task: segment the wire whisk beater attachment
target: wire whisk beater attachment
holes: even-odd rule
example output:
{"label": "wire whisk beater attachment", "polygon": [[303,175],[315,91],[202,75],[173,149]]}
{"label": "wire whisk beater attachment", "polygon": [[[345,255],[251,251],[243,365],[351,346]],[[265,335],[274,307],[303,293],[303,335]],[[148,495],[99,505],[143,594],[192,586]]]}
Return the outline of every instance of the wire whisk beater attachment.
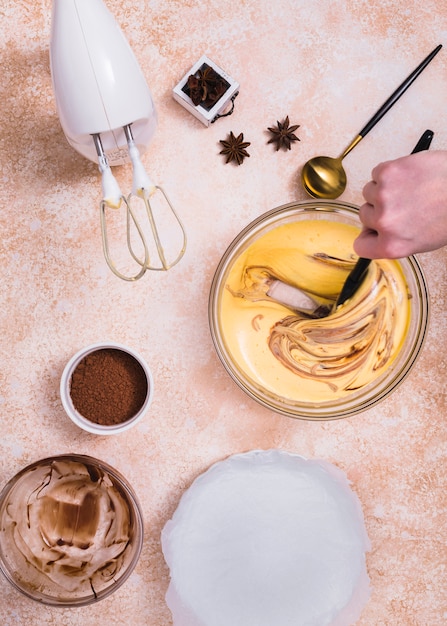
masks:
{"label": "wire whisk beater attachment", "polygon": [[[186,250],[187,241],[185,228],[169,198],[162,187],[153,183],[147,173],[141,161],[139,151],[134,141],[130,124],[123,127],[133,171],[132,191],[127,197],[122,193],[118,183],[112,172],[102,145],[100,134],[92,135],[98,157],[99,169],[102,175],[102,184],[103,198],[100,204],[100,217],[103,251],[108,266],[115,275],[126,281],[135,281],[141,278],[147,270],[158,271],[167,271],[180,261]],[[131,260],[138,266],[136,273],[125,273],[119,269],[111,254],[110,234],[111,222],[114,212],[124,206],[125,218],[126,241]]]}

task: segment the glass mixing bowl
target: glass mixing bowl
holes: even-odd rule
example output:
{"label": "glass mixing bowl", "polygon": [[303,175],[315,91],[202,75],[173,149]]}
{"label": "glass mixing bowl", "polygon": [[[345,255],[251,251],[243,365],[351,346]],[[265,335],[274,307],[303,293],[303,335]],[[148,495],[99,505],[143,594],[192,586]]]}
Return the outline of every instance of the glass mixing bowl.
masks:
{"label": "glass mixing bowl", "polygon": [[142,512],[135,494],[123,476],[107,464],[89,456],[69,454],[40,460],[22,469],[5,486],[0,494],[0,570],[14,587],[30,598],[44,604],[65,607],[84,606],[98,601],[108,596],[121,586],[131,574],[139,558],[143,540],[143,521]]}
{"label": "glass mixing bowl", "polygon": [[226,370],[241,389],[263,406],[286,416],[312,420],[344,418],[368,409],[391,394],[407,377],[420,353],[427,334],[429,311],[429,294],[421,267],[415,256],[393,261],[372,261],[364,282],[354,297],[325,319],[308,319],[264,296],[270,280],[277,279],[300,288],[324,306],[332,306],[357,258],[351,246],[360,229],[357,206],[345,203],[329,201],[310,201],[283,205],[260,216],[247,226],[231,243],[218,265],[211,286],[209,302],[209,323],[215,349]]}

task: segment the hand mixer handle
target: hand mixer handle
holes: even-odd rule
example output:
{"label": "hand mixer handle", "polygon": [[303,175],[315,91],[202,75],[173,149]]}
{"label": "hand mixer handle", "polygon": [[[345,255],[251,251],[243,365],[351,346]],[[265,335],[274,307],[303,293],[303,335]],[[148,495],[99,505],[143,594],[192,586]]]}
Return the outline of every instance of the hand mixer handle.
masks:
{"label": "hand mixer handle", "polygon": [[90,136],[101,132],[104,149],[111,166],[125,163],[128,159],[126,140],[122,131],[123,125],[133,122],[135,140],[141,152],[146,149],[154,134],[157,122],[156,113],[149,87],[139,64],[125,36],[115,19],[102,0],[53,0],[51,25],[50,60],[52,79],[57,108],[62,128],[70,145],[78,152],[96,163],[96,152]]}

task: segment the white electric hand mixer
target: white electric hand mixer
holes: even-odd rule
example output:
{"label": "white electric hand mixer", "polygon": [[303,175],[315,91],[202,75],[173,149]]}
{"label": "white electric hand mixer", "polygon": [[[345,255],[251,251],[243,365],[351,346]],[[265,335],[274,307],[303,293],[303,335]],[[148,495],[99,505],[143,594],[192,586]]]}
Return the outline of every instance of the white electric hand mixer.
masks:
{"label": "white electric hand mixer", "polygon": [[[140,153],[145,151],[155,131],[157,119],[150,91],[137,61],[127,40],[110,12],[101,0],[53,0],[50,52],[51,71],[56,102],[62,128],[70,145],[82,155],[98,164],[102,177],[103,200],[100,205],[101,232],[105,259],[113,273],[124,280],[133,281],[139,279],[148,270],[168,270],[182,258],[186,247],[186,234],[181,221],[163,189],[152,183],[140,159]],[[106,209],[119,209],[123,204],[126,211],[127,244],[132,258],[139,266],[136,275],[127,276],[118,270],[110,255],[106,218]],[[150,201],[156,191],[162,196],[164,208],[170,210],[174,223],[181,230],[180,251],[174,254],[174,260],[167,259]],[[157,254],[159,263],[153,266],[150,260],[149,245],[132,204],[139,198],[144,203],[145,213]],[[132,192],[125,198],[110,168],[131,161],[133,173]],[[134,251],[135,234],[141,243],[142,259]]]}

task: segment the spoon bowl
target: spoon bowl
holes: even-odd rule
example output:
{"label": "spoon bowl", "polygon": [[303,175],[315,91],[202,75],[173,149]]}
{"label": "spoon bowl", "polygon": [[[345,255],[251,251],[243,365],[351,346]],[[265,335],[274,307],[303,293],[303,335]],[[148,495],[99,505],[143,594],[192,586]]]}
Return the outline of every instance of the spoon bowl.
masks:
{"label": "spoon bowl", "polygon": [[344,192],[347,182],[346,174],[342,164],[341,158],[334,158],[326,156],[319,156],[311,159],[305,163],[301,173],[301,177],[303,185],[307,193],[312,196],[324,199],[334,199],[340,196]]}

